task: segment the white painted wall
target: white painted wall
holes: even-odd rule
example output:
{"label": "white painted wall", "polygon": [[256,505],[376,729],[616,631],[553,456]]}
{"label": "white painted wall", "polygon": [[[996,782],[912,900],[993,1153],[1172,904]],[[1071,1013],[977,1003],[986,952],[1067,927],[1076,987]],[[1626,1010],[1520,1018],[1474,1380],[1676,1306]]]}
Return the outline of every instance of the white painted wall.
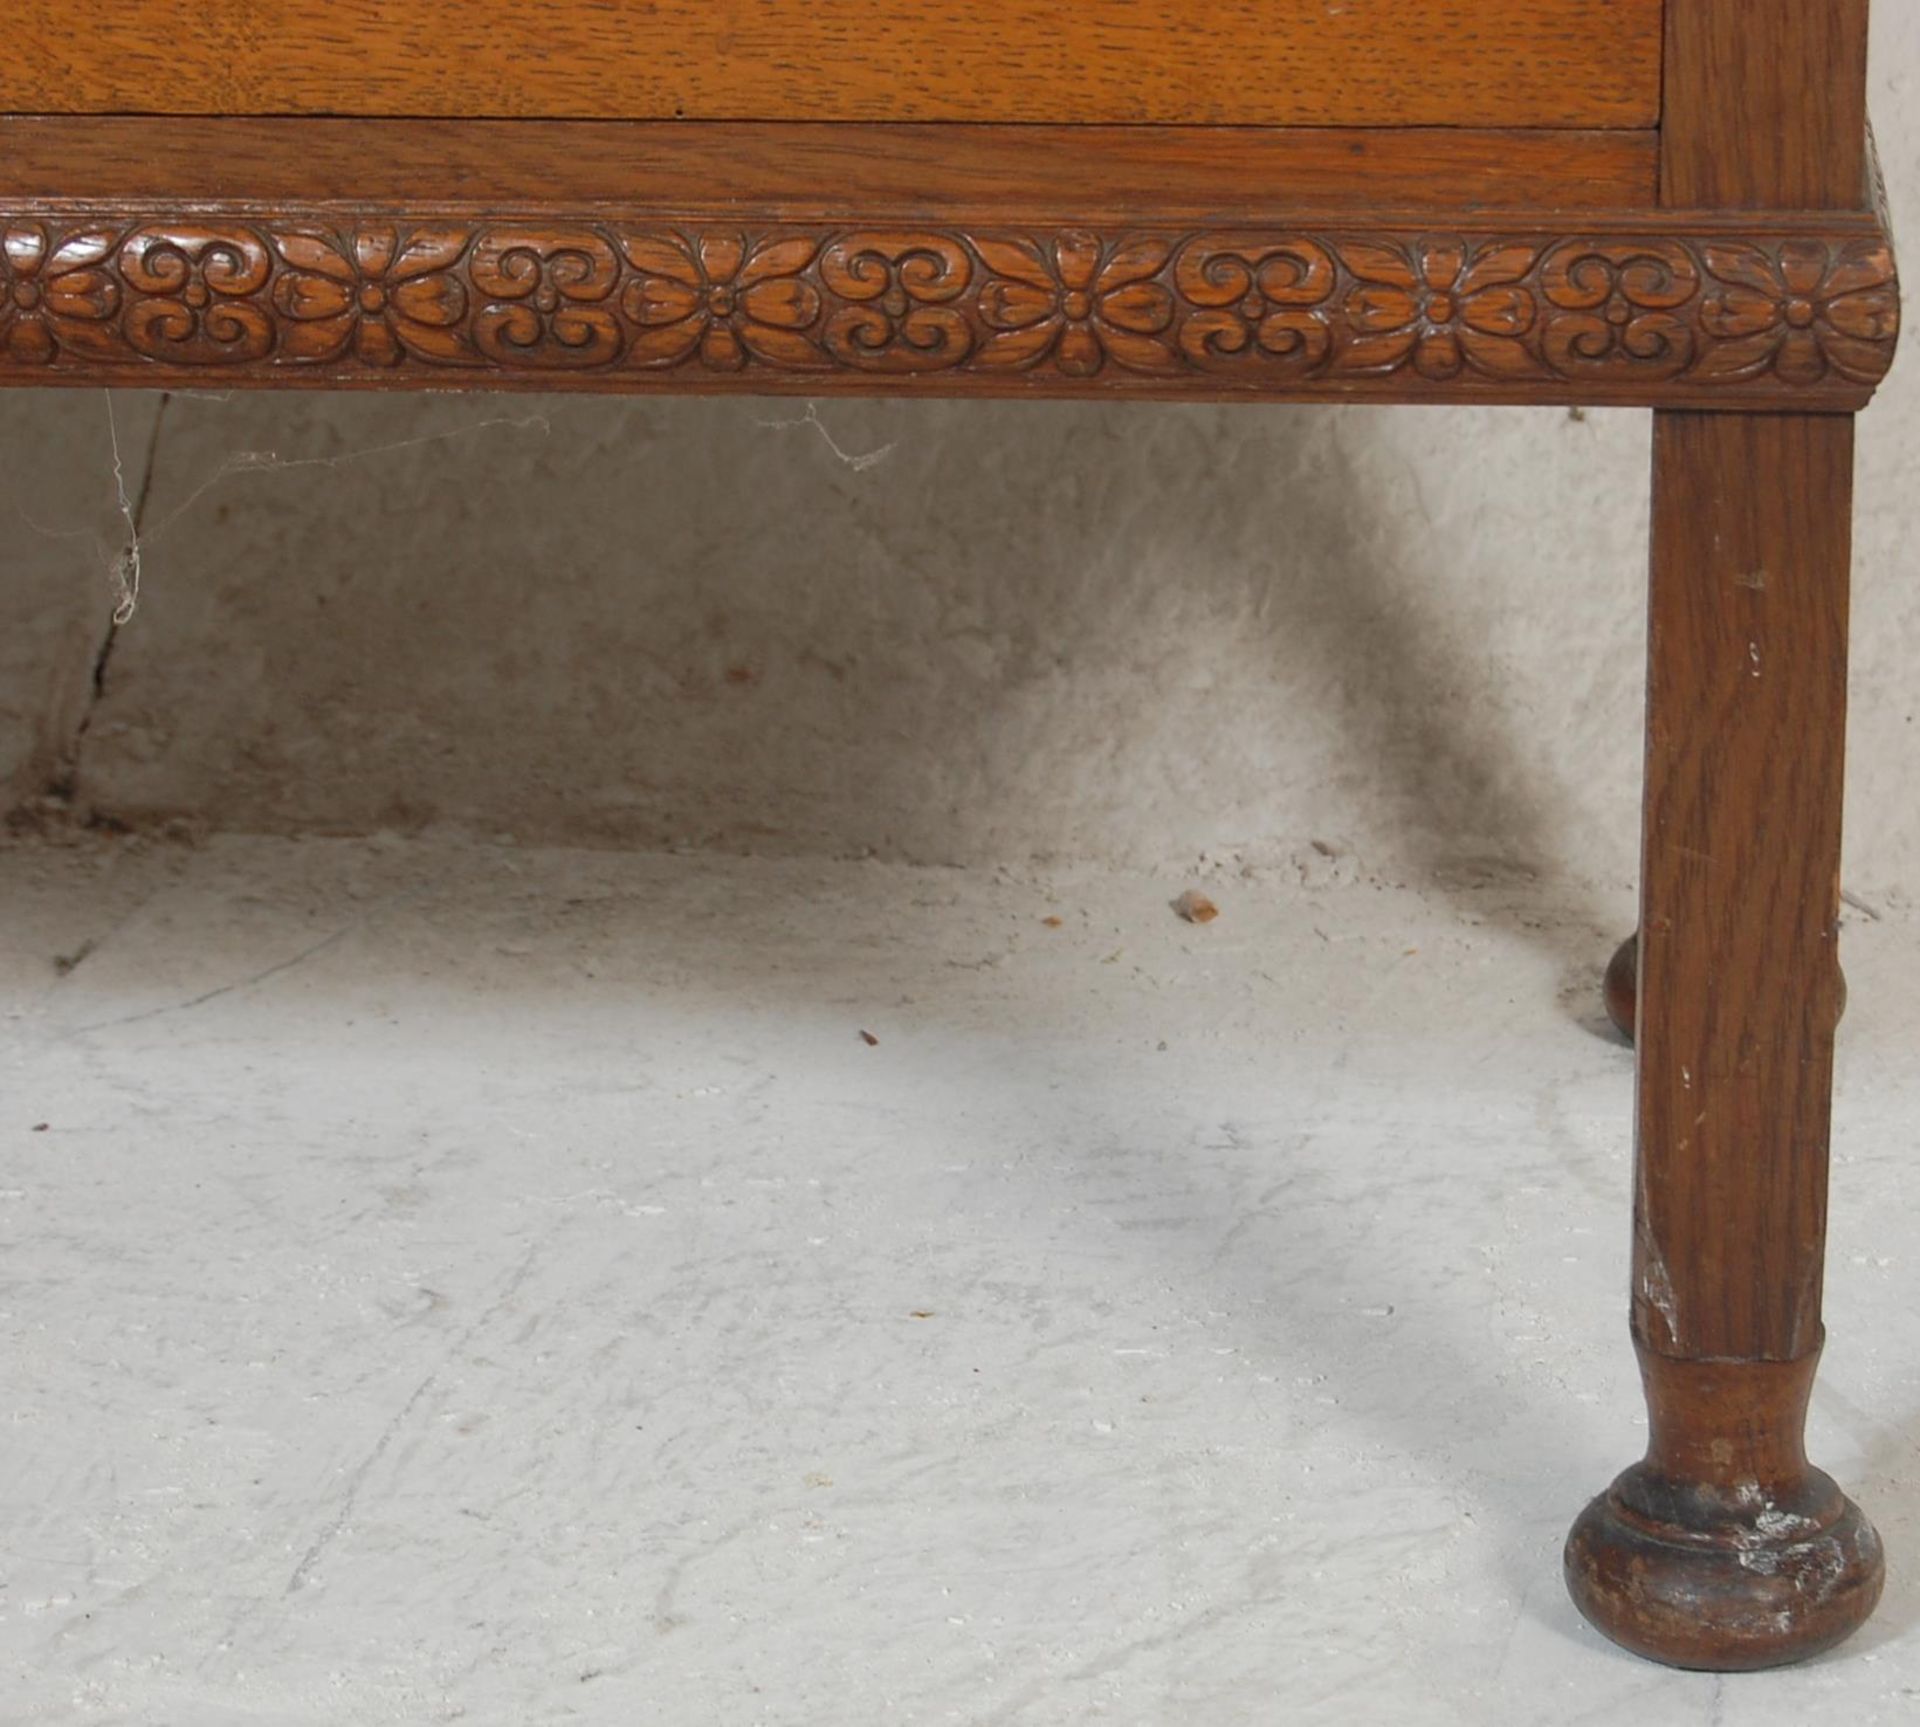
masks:
{"label": "white painted wall", "polygon": [[[1618,882],[1634,870],[1648,421],[1633,413],[861,403],[823,405],[819,416],[844,451],[891,453],[856,471],[790,403],[468,398],[176,397],[156,445],[142,602],[90,700],[118,529],[103,395],[0,394],[0,777],[18,800],[70,766],[78,805],[136,821],[179,815],[215,827],[339,831],[445,823],[530,839],[982,862],[1041,855],[1160,863],[1203,853],[1324,868],[1315,839],[1384,873],[1523,866]],[[1920,519],[1920,360],[1911,344],[1863,425],[1849,883],[1862,896],[1897,896],[1920,864],[1920,770],[1914,725],[1920,606],[1908,551]],[[1883,0],[1876,23],[1876,111],[1900,228],[1920,234],[1920,9]],[[125,395],[116,404],[129,487],[136,484],[157,399]]]}

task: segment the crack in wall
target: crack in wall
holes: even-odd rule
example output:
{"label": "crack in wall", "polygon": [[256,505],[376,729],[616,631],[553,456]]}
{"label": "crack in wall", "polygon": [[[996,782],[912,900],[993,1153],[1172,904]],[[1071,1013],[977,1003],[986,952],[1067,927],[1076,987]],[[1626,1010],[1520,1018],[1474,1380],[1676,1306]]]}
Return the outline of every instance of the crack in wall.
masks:
{"label": "crack in wall", "polygon": [[161,436],[173,395],[163,392],[148,435],[136,489],[130,496],[112,391],[105,392],[116,506],[125,528],[125,538],[108,566],[114,586],[114,605],[93,656],[86,700],[71,730],[60,746],[54,769],[46,784],[44,796],[70,807],[76,797],[80,752],[106,693],[108,673],[120,635],[137,610],[143,555],[142,528],[156,473]]}

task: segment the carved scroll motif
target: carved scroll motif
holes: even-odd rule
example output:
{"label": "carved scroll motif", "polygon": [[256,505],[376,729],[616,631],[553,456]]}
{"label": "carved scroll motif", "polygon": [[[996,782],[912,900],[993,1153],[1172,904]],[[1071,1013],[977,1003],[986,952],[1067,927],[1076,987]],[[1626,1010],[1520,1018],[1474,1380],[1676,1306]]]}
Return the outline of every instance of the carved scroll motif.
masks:
{"label": "carved scroll motif", "polygon": [[260,234],[242,227],[202,227],[178,222],[138,228],[120,244],[115,262],[127,307],[121,326],[129,346],[148,359],[190,366],[225,366],[261,360],[274,348],[275,323],[270,304],[262,298],[273,271],[269,247]]}
{"label": "carved scroll motif", "polygon": [[899,232],[854,234],[829,244],[823,254],[819,275],[835,307],[827,314],[823,339],[833,357],[849,367],[886,372],[938,371],[963,364],[975,348],[978,293],[972,251],[958,235]]}

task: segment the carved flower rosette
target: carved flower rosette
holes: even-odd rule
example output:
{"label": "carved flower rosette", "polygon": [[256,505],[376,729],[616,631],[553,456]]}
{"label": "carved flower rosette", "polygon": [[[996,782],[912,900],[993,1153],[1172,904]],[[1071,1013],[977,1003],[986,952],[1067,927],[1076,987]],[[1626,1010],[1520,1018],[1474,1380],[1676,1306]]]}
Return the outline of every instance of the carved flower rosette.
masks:
{"label": "carved flower rosette", "polygon": [[1354,282],[1342,307],[1352,335],[1339,354],[1337,370],[1343,374],[1390,374],[1407,367],[1434,384],[1450,383],[1469,371],[1492,380],[1515,381],[1539,374],[1539,363],[1526,340],[1536,321],[1538,307],[1528,281],[1538,256],[1538,245],[1527,240],[1499,239],[1472,244],[1460,238],[1428,238],[1400,247],[1356,240],[1343,243],[1339,254]]}
{"label": "carved flower rosette", "polygon": [[324,364],[350,356],[368,365],[390,370],[409,358],[435,364],[476,364],[481,359],[463,329],[470,299],[457,268],[465,254],[470,236],[457,226],[431,226],[403,231],[394,225],[374,225],[345,236],[314,227],[276,234],[274,246],[285,266],[274,283],[273,302],[286,324],[282,350],[293,360]]}
{"label": "carved flower rosette", "polygon": [[116,239],[112,231],[85,229],[55,238],[40,224],[26,223],[0,229],[0,353],[13,362],[34,367],[49,364],[61,350],[110,358],[117,338],[110,323],[121,303],[121,289],[109,266]]}
{"label": "carved flower rosette", "polygon": [[1701,325],[1716,341],[1699,370],[1707,378],[1747,379],[1771,372],[1790,385],[1811,386],[1834,374],[1855,383],[1873,384],[1885,370],[1887,350],[1899,330],[1899,306],[1888,249],[1882,242],[1862,241],[1836,248],[1814,240],[1788,240],[1769,253],[1754,245],[1721,242],[1704,248],[1705,265],[1712,279],[1701,310]]}
{"label": "carved flower rosette", "polygon": [[665,369],[695,358],[710,372],[738,372],[754,361],[775,369],[815,370],[831,364],[810,335],[822,312],[822,294],[805,275],[819,250],[818,241],[805,235],[751,239],[741,233],[622,233],[619,245],[635,274],[622,296],[623,311],[639,330],[628,357],[631,364]]}
{"label": "carved flower rosette", "polygon": [[1180,358],[1170,335],[1177,311],[1173,294],[1160,279],[1173,250],[1168,242],[1149,235],[1106,246],[1094,233],[1073,229],[1044,242],[1018,236],[976,237],[974,248],[992,275],[980,291],[980,317],[989,332],[975,363],[986,371],[1027,370],[1048,364],[1069,378],[1094,378],[1109,360],[1132,371],[1158,374],[1179,368]]}

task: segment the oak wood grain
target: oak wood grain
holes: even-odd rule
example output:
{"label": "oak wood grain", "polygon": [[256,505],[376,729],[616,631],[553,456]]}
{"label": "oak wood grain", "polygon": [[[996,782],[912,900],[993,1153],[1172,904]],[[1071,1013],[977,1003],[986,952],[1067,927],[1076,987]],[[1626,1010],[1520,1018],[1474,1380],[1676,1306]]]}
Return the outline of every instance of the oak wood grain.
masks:
{"label": "oak wood grain", "polygon": [[69,0],[14,0],[0,64],[0,111],[834,120],[1648,127],[1658,120],[1661,0],[1223,0],[1085,0],[1073,5],[1001,0],[937,6],[914,0],[443,0],[150,0],[77,12]]}
{"label": "oak wood grain", "polygon": [[863,124],[72,117],[0,117],[0,197],[16,200],[192,199],[290,205],[342,200],[367,205],[617,208],[639,202],[692,212],[738,209],[786,219],[852,212],[905,218],[991,210],[1006,217],[1230,219],[1264,211],[1369,207],[1564,210],[1645,209],[1655,202],[1658,145],[1653,132],[1532,130]]}
{"label": "oak wood grain", "polygon": [[1837,948],[1846,683],[1853,424],[1850,417],[1665,414],[1656,417],[1647,756],[1638,1017],[1638,1141],[1633,1325],[1649,1348],[1673,1356],[1791,1360],[1813,1351],[1821,1337],[1821,1272],[1826,1214],[1828,1116],[1840,983]]}
{"label": "oak wood grain", "polygon": [[1664,202],[1681,206],[1856,208],[1866,205],[1866,110],[1868,0],[1667,0],[1662,186]]}

